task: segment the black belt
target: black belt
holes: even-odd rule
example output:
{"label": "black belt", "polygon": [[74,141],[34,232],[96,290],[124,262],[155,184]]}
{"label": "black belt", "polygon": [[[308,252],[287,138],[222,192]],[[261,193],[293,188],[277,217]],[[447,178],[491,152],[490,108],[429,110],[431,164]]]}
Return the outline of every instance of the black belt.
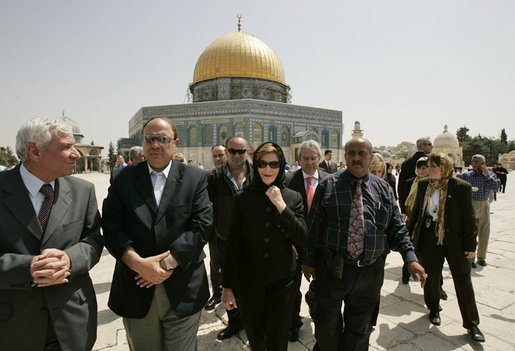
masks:
{"label": "black belt", "polygon": [[363,267],[368,266],[373,264],[373,262],[369,264],[368,265],[365,261],[361,260],[346,259],[345,258],[344,263],[346,266],[359,267]]}

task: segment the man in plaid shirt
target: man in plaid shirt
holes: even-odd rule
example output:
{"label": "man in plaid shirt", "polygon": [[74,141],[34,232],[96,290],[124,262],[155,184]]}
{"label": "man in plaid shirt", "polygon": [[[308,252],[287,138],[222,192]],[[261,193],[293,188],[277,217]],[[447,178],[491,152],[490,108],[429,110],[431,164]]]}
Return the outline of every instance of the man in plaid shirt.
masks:
{"label": "man in plaid shirt", "polygon": [[[472,185],[473,193],[473,207],[474,207],[478,230],[477,233],[478,240],[477,251],[477,263],[482,266],[487,266],[486,260],[486,255],[490,233],[490,204],[489,199],[493,192],[497,191],[501,183],[499,179],[494,172],[488,170],[486,166],[486,160],[484,156],[480,154],[472,156],[471,164],[473,169],[470,171],[462,173],[460,177]],[[471,268],[477,268],[476,264],[473,260]]]}
{"label": "man in plaid shirt", "polygon": [[[418,262],[406,228],[403,222],[393,193],[388,183],[380,178],[368,173],[372,157],[372,145],[367,139],[351,139],[345,146],[345,157],[347,168],[323,179],[317,187],[308,219],[308,241],[307,254],[304,261],[303,272],[308,281],[313,277],[306,299],[310,308],[310,314],[315,324],[316,350],[368,350],[372,316],[379,302],[384,276],[385,257],[391,249],[401,253],[413,278],[424,284],[426,275],[424,269]],[[351,209],[358,185],[361,189],[363,218],[363,225],[361,229],[361,242],[355,242],[355,229],[351,237],[349,226]],[[356,253],[349,249],[354,245],[363,248],[356,258]],[[342,317],[341,311],[342,301],[345,305]],[[351,244],[347,245],[350,236]]]}

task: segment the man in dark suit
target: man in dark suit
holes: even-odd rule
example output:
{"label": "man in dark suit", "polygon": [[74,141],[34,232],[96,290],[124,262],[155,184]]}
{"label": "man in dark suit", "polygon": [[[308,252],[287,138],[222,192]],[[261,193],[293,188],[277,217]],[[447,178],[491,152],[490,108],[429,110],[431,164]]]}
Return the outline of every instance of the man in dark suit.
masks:
{"label": "man in dark suit", "polygon": [[53,121],[43,118],[35,118],[26,123],[18,132],[16,140],[16,151],[22,163],[12,170],[0,173],[0,344],[2,349],[21,350],[91,350],[96,339],[97,319],[97,304],[94,288],[88,272],[99,260],[103,245],[103,239],[100,233],[100,219],[93,185],[75,177],[68,177],[74,172],[76,160],[81,156],[75,148],[72,127],[60,121]]}
{"label": "man in dark suit", "polygon": [[330,150],[325,150],[324,155],[324,159],[323,161],[319,163],[319,167],[325,171],[326,172],[330,174],[337,172],[338,168],[338,167],[336,163],[332,161],[332,151]]}
{"label": "man in dark suit", "polygon": [[[301,169],[294,172],[287,173],[285,182],[287,187],[300,193],[303,199],[304,213],[304,218],[306,219],[318,182],[329,174],[324,171],[319,169],[319,161],[321,158],[321,149],[318,143],[313,140],[308,140],[301,143],[298,152],[298,159]],[[297,270],[295,282],[297,289],[297,294],[295,300],[290,330],[289,339],[292,342],[297,341],[299,336],[299,330],[302,325],[300,314],[300,310],[302,299],[302,295],[300,288],[302,275],[301,264],[301,258],[303,254],[300,248],[296,248],[298,257],[297,264]]]}
{"label": "man in dark suit", "polygon": [[116,260],[108,306],[117,314],[122,316],[130,349],[147,351],[176,350],[197,350],[196,334],[198,330],[201,311],[209,297],[209,292],[204,260],[205,256],[203,249],[212,220],[212,209],[207,190],[207,173],[199,168],[171,161],[179,141],[176,126],[168,117],[157,117],[147,121],[143,129],[143,147],[146,161],[125,170],[113,181],[103,205],[103,226],[107,247]]}
{"label": "man in dark suit", "polygon": [[411,183],[406,181],[415,177],[416,162],[422,157],[426,156],[430,154],[432,150],[432,144],[428,136],[423,138],[419,138],[416,142],[417,152],[409,158],[402,163],[401,167],[401,171],[398,178],[397,190],[399,204],[402,214],[406,214],[405,206],[405,202],[409,194],[411,187]]}

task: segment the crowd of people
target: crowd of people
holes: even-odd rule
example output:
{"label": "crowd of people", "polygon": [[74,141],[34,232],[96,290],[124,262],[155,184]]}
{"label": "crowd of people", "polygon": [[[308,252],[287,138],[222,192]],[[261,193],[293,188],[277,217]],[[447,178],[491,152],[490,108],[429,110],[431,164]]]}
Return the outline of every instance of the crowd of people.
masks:
{"label": "crowd of people", "polygon": [[[472,340],[483,343],[470,269],[485,265],[490,231],[489,205],[492,193],[505,189],[507,171],[498,165],[489,171],[483,155],[472,156],[472,169],[457,175],[447,154],[433,153],[429,138],[417,139],[417,152],[402,164],[398,181],[392,173],[394,166],[386,162],[367,139],[352,139],[344,145],[345,166],[332,161],[332,150],[323,151],[315,140],[301,142],[294,166],[288,167],[282,146],[267,141],[253,149],[242,136],[232,136],[211,149],[214,168],[206,171],[177,152],[179,137],[175,123],[165,116],[149,119],[143,127],[143,146],[131,149],[128,163],[120,156],[112,173],[107,197],[103,202],[101,219],[92,184],[71,176],[80,155],[76,149],[72,129],[65,122],[38,118],[26,122],[17,133],[16,150],[21,162],[15,169],[0,173],[1,213],[0,242],[0,343],[14,350],[91,350],[96,339],[97,302],[89,271],[99,261],[104,245],[116,260],[108,302],[109,309],[122,317],[130,350],[196,350],[201,311],[213,309],[222,302],[228,314],[228,325],[216,335],[219,340],[230,338],[245,329],[252,350],[287,350],[289,341],[297,341],[302,324],[300,287],[303,277],[311,283],[305,297],[315,328],[315,350],[368,350],[370,335],[377,321],[386,257],[392,250],[400,253],[405,263],[401,281],[418,280],[423,288],[430,324],[441,325],[442,269],[445,259],[449,265],[463,322]],[[204,262],[204,245],[210,246],[210,285]]]}

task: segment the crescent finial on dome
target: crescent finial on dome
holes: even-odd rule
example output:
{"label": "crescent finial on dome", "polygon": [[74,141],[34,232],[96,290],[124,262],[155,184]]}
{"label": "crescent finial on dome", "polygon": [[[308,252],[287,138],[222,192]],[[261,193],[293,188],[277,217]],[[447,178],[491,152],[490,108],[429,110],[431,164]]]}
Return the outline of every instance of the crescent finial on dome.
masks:
{"label": "crescent finial on dome", "polygon": [[237,27],[239,33],[241,30],[241,20],[242,16],[241,14],[237,14],[238,22],[238,24]]}

